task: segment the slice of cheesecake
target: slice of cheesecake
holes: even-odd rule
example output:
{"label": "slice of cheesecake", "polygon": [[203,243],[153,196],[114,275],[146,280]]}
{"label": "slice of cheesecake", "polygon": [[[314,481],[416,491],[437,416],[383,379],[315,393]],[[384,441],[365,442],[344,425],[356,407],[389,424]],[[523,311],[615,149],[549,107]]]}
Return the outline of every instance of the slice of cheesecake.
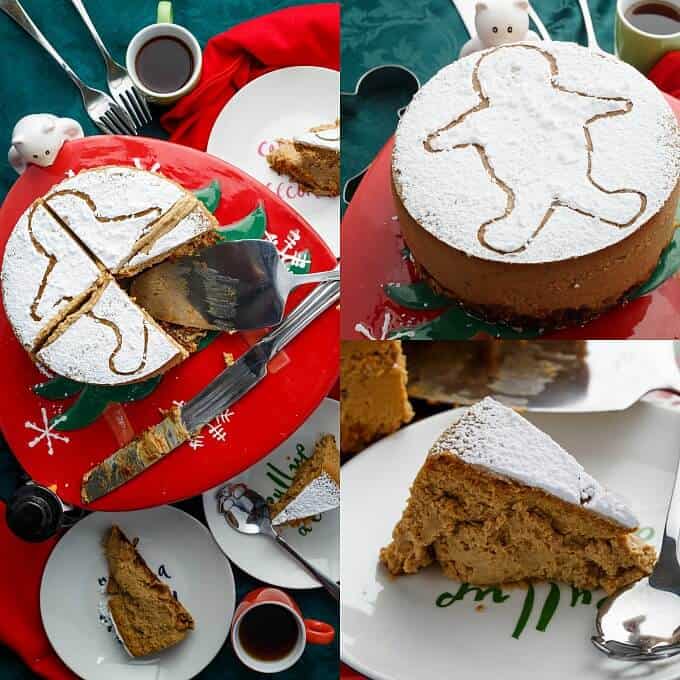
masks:
{"label": "slice of cheesecake", "polygon": [[109,568],[109,578],[107,589],[109,610],[118,636],[131,656],[140,657],[159,652],[182,641],[194,626],[194,621],[191,615],[173,595],[169,587],[152,572],[136,549],[136,545],[130,542],[118,526],[114,525],[104,537],[104,548]]}
{"label": "slice of cheesecake", "polygon": [[311,456],[300,465],[290,486],[283,495],[271,505],[270,510],[273,525],[296,525],[316,515],[340,507],[340,497],[339,453],[334,436],[325,433],[317,442]]}
{"label": "slice of cheesecake", "polygon": [[280,175],[287,175],[304,189],[318,196],[338,196],[340,191],[340,128],[339,119],[332,123],[320,125],[309,129],[292,139],[279,139],[277,147],[267,155],[267,161],[272,169]]}
{"label": "slice of cheesecake", "polygon": [[407,506],[393,533],[392,543],[381,551],[380,558],[392,574],[413,573],[437,561],[446,577],[477,585],[500,585],[516,582],[554,580],[589,589],[600,587],[611,593],[651,572],[656,559],[655,550],[634,536],[638,521],[620,497],[604,489],[576,460],[547,435],[512,410],[488,397],[474,405],[434,443],[412,486]]}
{"label": "slice of cheesecake", "polygon": [[357,340],[341,342],[340,384],[341,390],[341,450],[343,454],[356,453],[374,441],[397,430],[412,419],[414,414],[406,391],[407,379],[406,360],[402,350],[401,341],[384,341]]}

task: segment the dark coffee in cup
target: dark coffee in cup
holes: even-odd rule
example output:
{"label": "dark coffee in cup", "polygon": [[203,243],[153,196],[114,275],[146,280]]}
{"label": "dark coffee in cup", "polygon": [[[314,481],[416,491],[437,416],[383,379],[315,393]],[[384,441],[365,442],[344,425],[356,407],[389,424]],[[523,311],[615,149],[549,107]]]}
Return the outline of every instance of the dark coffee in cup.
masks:
{"label": "dark coffee in cup", "polygon": [[630,23],[633,26],[639,30],[652,35],[670,35],[680,32],[680,9],[669,3],[662,0],[651,2],[641,2],[631,5],[625,13],[625,17]]}
{"label": "dark coffee in cup", "polygon": [[263,604],[253,608],[244,615],[238,630],[239,641],[245,652],[255,659],[262,661],[276,661],[284,658],[290,654],[294,648],[300,634],[297,620],[293,614],[285,607],[273,604]]}
{"label": "dark coffee in cup", "polygon": [[151,91],[164,94],[178,91],[189,81],[194,70],[194,60],[190,48],[179,38],[172,36],[158,36],[151,39],[140,48],[136,56],[135,65],[137,76],[143,85]]}

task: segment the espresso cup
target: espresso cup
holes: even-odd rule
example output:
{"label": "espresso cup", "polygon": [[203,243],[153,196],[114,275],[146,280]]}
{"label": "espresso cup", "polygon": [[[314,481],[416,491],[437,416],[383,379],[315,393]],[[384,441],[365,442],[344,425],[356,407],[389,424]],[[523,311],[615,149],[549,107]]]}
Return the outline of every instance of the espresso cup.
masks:
{"label": "espresso cup", "polygon": [[[330,644],[334,640],[335,630],[331,625],[317,620],[303,618],[301,611],[295,601],[286,593],[277,588],[265,587],[252,591],[245,596],[236,609],[231,626],[231,640],[234,651],[240,660],[251,669],[265,674],[276,673],[286,670],[295,664],[303,654],[307,643],[322,645]],[[297,627],[297,633],[294,644],[286,654],[279,658],[268,660],[258,658],[245,649],[239,635],[241,626],[245,618],[257,608],[264,605],[272,605],[284,608],[295,620]],[[268,636],[268,630],[260,630],[259,635]]]}
{"label": "espresso cup", "polygon": [[[161,105],[167,105],[176,101],[194,89],[200,77],[202,68],[202,51],[196,38],[189,30],[179,25],[169,22],[160,22],[148,26],[142,29],[133,37],[128,46],[126,54],[126,68],[135,86],[148,100]],[[193,60],[193,70],[187,82],[180,88],[171,92],[156,92],[150,89],[141,80],[137,71],[137,57],[141,49],[152,40],[160,37],[169,37],[180,41],[190,50]],[[162,17],[159,5],[159,19]],[[170,3],[160,3],[165,6]]]}
{"label": "espresso cup", "polygon": [[[632,65],[644,74],[648,73],[655,64],[668,52],[680,49],[680,32],[664,35],[648,33],[632,25],[625,15],[632,6],[640,4],[641,0],[617,0],[615,27],[615,48],[617,56],[622,60]],[[680,0],[664,0],[668,3],[680,9]]]}

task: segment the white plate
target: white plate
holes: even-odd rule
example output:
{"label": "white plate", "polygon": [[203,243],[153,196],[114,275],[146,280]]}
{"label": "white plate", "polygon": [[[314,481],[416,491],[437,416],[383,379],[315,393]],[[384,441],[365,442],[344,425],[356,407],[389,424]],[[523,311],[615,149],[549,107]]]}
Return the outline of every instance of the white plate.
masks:
{"label": "white plate", "polygon": [[[235,587],[231,567],[203,524],[186,513],[169,505],[143,511],[112,513],[93,513],[79,522],[65,534],[51,553],[43,574],[40,597],[42,621],[51,644],[64,663],[80,676],[89,680],[187,680],[194,677],[214,658],[225,642],[235,607]],[[108,577],[108,569],[101,545],[102,538],[113,523],[119,525],[130,540],[139,536],[139,552],[152,570],[158,574],[163,564],[164,580],[194,617],[195,627],[181,643],[157,655],[134,660],[128,655],[113,633],[99,621],[99,603],[106,601],[99,580]]]}
{"label": "white plate", "polygon": [[[322,587],[270,538],[258,535],[253,536],[241,534],[230,527],[222,514],[217,512],[216,493],[219,486],[203,494],[203,505],[208,525],[215,539],[229,559],[250,575],[264,582],[284,588],[295,589],[317,588]],[[242,482],[267,497],[272,495],[277,489],[284,490],[290,482],[285,476],[293,459],[300,456],[300,451],[309,456],[321,434],[330,433],[339,441],[339,406],[337,401],[327,398],[294,434],[264,459],[230,481]],[[323,514],[307,528],[301,527],[284,527],[281,531],[283,537],[317,568],[334,580],[339,579],[340,565],[339,554],[340,508]]]}
{"label": "white plate", "polygon": [[[460,585],[442,576],[436,564],[416,574],[392,579],[378,561],[378,551],[389,542],[394,525],[401,516],[411,484],[432,442],[462,411],[458,409],[433,416],[380,441],[342,467],[342,528],[341,655],[344,662],[375,680],[410,680],[423,677],[487,680],[604,680],[641,678],[659,680],[678,678],[679,663],[634,664],[610,661],[590,644],[596,612],[595,605],[605,593],[596,591],[589,596],[577,597],[569,586],[534,585],[533,606],[529,607],[527,588],[503,588],[503,602],[494,602],[490,592],[482,602],[474,601],[474,592],[457,601],[446,595],[438,607],[436,601],[443,593],[457,594]],[[641,403],[625,412],[580,415],[532,414],[528,418],[571,452],[596,479],[626,497],[640,520],[643,534],[658,549],[680,444],[680,415]],[[519,632],[521,612],[525,606],[529,613],[525,627]]]}
{"label": "white plate", "polygon": [[279,68],[252,81],[235,94],[218,116],[210,134],[207,151],[240,168],[264,184],[302,215],[323,238],[336,256],[339,256],[339,197],[320,197],[300,191],[297,184],[285,176],[278,175],[267,164],[266,155],[278,138],[291,138],[316,125],[331,122],[339,117],[339,72],[329,69],[310,66]]}

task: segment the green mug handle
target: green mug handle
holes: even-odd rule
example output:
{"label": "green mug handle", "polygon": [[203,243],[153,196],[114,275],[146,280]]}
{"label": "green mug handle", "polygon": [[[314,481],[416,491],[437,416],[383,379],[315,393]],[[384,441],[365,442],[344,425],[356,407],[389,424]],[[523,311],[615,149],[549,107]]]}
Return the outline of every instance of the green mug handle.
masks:
{"label": "green mug handle", "polygon": [[173,13],[172,2],[169,0],[161,0],[157,6],[157,23],[173,23]]}

